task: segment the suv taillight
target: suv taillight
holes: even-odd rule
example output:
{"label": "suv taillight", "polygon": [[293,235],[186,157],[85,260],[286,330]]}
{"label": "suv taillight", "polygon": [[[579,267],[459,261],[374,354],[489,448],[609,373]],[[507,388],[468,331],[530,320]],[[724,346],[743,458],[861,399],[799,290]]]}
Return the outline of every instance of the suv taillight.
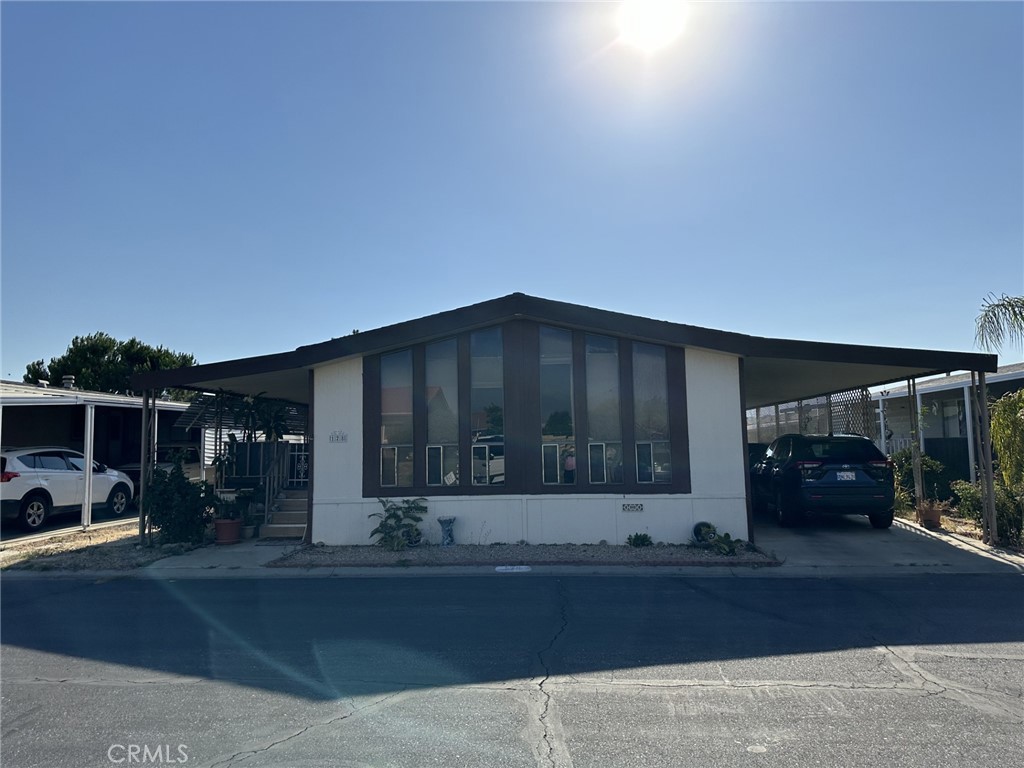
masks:
{"label": "suv taillight", "polygon": [[14,472],[4,471],[0,476],[0,481],[5,483],[10,481],[15,478],[20,476],[18,472]]}

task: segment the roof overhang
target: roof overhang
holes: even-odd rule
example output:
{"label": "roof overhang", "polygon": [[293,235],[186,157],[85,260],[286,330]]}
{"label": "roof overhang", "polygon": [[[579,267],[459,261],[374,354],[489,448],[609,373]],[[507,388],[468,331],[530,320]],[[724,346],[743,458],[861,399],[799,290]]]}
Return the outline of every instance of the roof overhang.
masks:
{"label": "roof overhang", "polygon": [[742,358],[746,409],[810,398],[830,393],[956,371],[997,371],[996,355],[786,340],[752,336],[650,319],[513,293],[502,298],[277,354],[136,375],[132,383],[141,389],[188,388],[210,391],[224,390],[247,395],[261,395],[303,404],[310,401],[309,371],[322,364],[344,358],[382,352],[513,319],[530,319],[596,333],[606,333],[643,341],[722,352]]}

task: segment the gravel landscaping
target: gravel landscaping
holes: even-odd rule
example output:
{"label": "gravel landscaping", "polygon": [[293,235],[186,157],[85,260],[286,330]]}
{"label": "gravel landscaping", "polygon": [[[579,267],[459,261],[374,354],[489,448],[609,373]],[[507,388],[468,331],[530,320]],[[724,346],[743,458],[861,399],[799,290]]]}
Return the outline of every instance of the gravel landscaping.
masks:
{"label": "gravel landscaping", "polygon": [[[660,544],[645,547],[563,544],[551,545],[494,544],[488,545],[419,546],[395,552],[378,546],[331,546],[317,545],[301,547],[269,563],[266,568],[308,568],[438,566],[597,565],[636,566],[728,566],[759,567],[780,565],[774,558],[746,544],[739,545],[735,554],[723,554],[707,546]],[[145,566],[157,560],[187,552],[194,548],[184,545],[143,547],[138,544],[137,523],[131,522],[119,526],[71,533],[29,542],[13,542],[0,545],[0,570],[67,571],[107,570],[127,571]]]}
{"label": "gravel landscaping", "polygon": [[184,545],[169,545],[165,547],[143,547],[138,545],[138,523],[133,521],[122,525],[64,534],[41,540],[4,543],[0,552],[0,570],[70,570],[74,571],[91,570],[131,570],[188,550]]}
{"label": "gravel landscaping", "polygon": [[733,555],[721,554],[709,548],[680,545],[657,545],[646,547],[564,544],[544,545],[495,544],[491,545],[455,545],[446,547],[426,545],[393,552],[376,546],[329,546],[319,545],[303,547],[269,563],[267,567],[287,568],[480,565],[486,566],[547,565],[722,566],[775,566],[781,563],[757,549],[745,549]]}

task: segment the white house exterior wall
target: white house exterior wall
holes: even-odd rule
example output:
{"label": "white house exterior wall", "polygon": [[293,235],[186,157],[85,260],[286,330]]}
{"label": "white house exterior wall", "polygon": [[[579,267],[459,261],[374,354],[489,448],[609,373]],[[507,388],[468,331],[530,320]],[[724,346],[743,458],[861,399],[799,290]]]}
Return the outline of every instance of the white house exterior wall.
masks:
{"label": "white house exterior wall", "polygon": [[[455,516],[455,541],[476,544],[525,541],[532,543],[624,543],[629,533],[646,532],[656,541],[686,542],[696,521],[707,521],[735,537],[747,538],[747,523],[738,358],[733,355],[686,349],[686,378],[692,490],[691,494],[629,496],[618,494],[471,496],[428,497],[429,514],[421,526],[428,541],[440,541],[439,516]],[[376,499],[362,499],[362,360],[350,359],[316,368],[314,375],[314,488],[312,541],[330,544],[367,544],[373,524],[367,515],[381,509]]]}

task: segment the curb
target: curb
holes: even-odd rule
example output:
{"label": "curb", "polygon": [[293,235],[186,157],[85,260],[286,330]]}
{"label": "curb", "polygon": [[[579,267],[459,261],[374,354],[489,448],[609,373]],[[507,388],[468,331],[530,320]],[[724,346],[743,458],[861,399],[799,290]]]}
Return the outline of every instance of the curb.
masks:
{"label": "curb", "polygon": [[956,548],[1013,566],[1024,573],[1024,557],[1013,552],[993,547],[980,541],[951,532],[940,529],[935,531],[899,518],[895,518],[893,522],[901,529],[912,533],[936,539]]}

